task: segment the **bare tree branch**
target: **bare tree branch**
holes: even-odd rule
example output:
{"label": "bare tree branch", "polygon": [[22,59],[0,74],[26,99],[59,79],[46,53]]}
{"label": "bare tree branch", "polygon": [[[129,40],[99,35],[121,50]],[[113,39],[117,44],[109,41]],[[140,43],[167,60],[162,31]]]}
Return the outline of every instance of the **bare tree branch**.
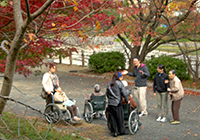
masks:
{"label": "bare tree branch", "polygon": [[9,129],[9,128],[5,122],[2,118],[1,116],[0,119],[1,117],[1,122],[3,122],[3,123],[6,127],[8,131],[12,134],[14,133]]}
{"label": "bare tree branch", "polygon": [[[36,31],[36,36],[38,34],[42,27],[44,23],[44,21],[45,21],[48,14],[51,8],[51,7],[50,5],[43,20],[42,23],[41,23],[39,28],[37,32]],[[37,28],[36,29],[37,31]]]}
{"label": "bare tree branch", "polygon": [[38,9],[35,13],[31,14],[32,21],[33,20],[36,18],[48,8],[46,7],[48,7],[55,1],[53,0],[49,0],[45,2],[40,8],[41,9]]}
{"label": "bare tree branch", "polygon": [[174,32],[173,28],[168,19],[166,16],[162,15],[165,19],[167,22],[169,26],[169,30],[170,28],[176,40],[177,44],[183,55],[183,58],[186,65],[189,70],[189,71],[193,71],[192,67],[189,67],[188,62],[187,64],[186,58],[186,56],[188,60],[189,59],[188,56],[187,56],[185,51],[183,51],[183,49],[181,47],[179,41],[178,43],[178,39],[175,32]]}
{"label": "bare tree branch", "polygon": [[27,13],[27,17],[29,20],[30,16],[30,12],[29,1],[27,0],[25,0]]}
{"label": "bare tree branch", "polygon": [[8,100],[13,101],[17,103],[27,107],[38,112],[43,115],[48,116],[48,115],[44,113],[40,110],[33,107],[22,102],[16,100],[8,96],[4,96],[0,95],[0,99],[1,98]]}
{"label": "bare tree branch", "polygon": [[[196,51],[200,50],[200,48],[197,49],[195,49],[184,52],[187,54],[193,52],[198,52]],[[177,53],[179,54],[168,55],[173,57],[183,55],[183,53]]]}
{"label": "bare tree branch", "polygon": [[5,24],[6,25],[0,26],[0,29],[3,28],[9,24],[13,21],[15,21],[13,19],[9,21]]}
{"label": "bare tree branch", "polygon": [[84,16],[80,19],[78,19],[80,20],[75,23],[71,25],[64,27],[64,28],[68,29],[66,28],[70,28],[76,25],[86,18],[87,17],[95,12],[99,11],[109,0],[106,0],[100,7],[95,10],[93,10]]}

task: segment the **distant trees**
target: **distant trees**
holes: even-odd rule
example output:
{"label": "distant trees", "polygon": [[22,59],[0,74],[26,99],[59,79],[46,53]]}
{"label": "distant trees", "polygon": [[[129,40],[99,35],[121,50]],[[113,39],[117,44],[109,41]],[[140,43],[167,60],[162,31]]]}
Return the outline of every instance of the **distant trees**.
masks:
{"label": "distant trees", "polygon": [[[139,55],[142,62],[148,53],[156,49],[161,45],[168,43],[175,42],[178,38],[178,40],[186,37],[185,32],[192,30],[186,26],[186,21],[192,18],[194,14],[200,12],[196,9],[198,9],[198,0],[184,0],[180,1],[176,0],[171,1],[167,0],[155,0],[147,1],[135,0],[137,1],[129,0],[124,0],[123,3],[117,3],[116,5],[117,9],[109,12],[114,13],[116,17],[112,23],[112,27],[103,34],[106,35],[117,35],[120,40],[122,41],[126,48],[131,52],[127,54],[129,61],[129,70],[133,70],[133,65],[132,60],[134,56]],[[190,20],[190,25],[195,24],[196,20]],[[197,31],[192,33],[199,33],[199,29]],[[175,32],[177,39],[174,35]],[[200,16],[197,14],[198,18]]]}

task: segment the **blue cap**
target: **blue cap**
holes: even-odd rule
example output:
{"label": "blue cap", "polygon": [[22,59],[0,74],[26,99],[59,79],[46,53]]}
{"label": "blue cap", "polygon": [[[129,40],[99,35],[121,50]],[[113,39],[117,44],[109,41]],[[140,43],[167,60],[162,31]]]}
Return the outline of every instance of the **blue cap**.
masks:
{"label": "blue cap", "polygon": [[119,71],[118,73],[118,77],[119,79],[122,75]]}

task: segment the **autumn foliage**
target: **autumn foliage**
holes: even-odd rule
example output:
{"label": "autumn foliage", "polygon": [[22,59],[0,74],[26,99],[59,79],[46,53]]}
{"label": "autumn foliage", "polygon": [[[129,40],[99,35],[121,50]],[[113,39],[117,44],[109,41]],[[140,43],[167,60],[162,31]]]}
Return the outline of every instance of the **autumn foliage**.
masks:
{"label": "autumn foliage", "polygon": [[[76,44],[72,44],[66,43],[66,38],[73,36],[79,37],[81,41],[87,40],[89,34],[87,32],[89,31],[95,33],[107,26],[111,24],[111,22],[114,17],[112,16],[108,16],[103,12],[111,3],[110,1],[90,0],[83,0],[79,1],[73,0],[56,0],[43,13],[32,22],[28,25],[27,30],[25,34],[21,49],[19,53],[18,58],[16,65],[16,72],[17,72],[26,76],[30,74],[31,72],[30,68],[39,67],[46,63],[43,60],[48,57],[54,57],[56,56],[67,57],[70,51],[76,51]],[[9,52],[11,44],[15,34],[15,22],[13,12],[13,1],[4,1],[0,3],[0,32],[1,36],[0,41],[2,43],[0,49],[0,72],[4,73],[6,61],[6,58]],[[45,4],[46,0],[29,0],[29,9],[28,13],[25,1],[21,1],[22,19],[26,21],[28,14],[33,14],[38,10]]]}

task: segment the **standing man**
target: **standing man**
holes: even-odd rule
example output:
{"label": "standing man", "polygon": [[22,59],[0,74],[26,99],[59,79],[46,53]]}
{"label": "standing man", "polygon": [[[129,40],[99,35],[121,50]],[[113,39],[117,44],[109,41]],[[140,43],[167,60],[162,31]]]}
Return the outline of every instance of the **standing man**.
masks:
{"label": "standing man", "polygon": [[127,71],[128,70],[125,70],[121,73],[124,74],[128,74],[129,76],[136,77],[135,80],[135,85],[137,89],[135,90],[134,95],[138,102],[139,106],[139,113],[140,111],[139,117],[147,116],[148,115],[147,108],[146,96],[147,82],[147,77],[151,76],[150,75],[150,74],[146,65],[142,63],[140,63],[140,58],[137,56],[136,55],[133,59],[133,63],[135,66],[132,73]]}
{"label": "standing man", "polygon": [[56,72],[56,68],[55,64],[50,64],[49,67],[49,72],[47,72],[43,75],[42,84],[45,91],[47,95],[46,100],[46,105],[47,105],[52,102],[51,93],[52,91],[54,94],[56,85],[57,87],[59,86],[59,82],[57,74],[54,72]]}
{"label": "standing man", "polygon": [[170,121],[172,125],[176,124],[180,124],[179,116],[179,112],[181,101],[184,96],[184,92],[181,81],[180,80],[176,75],[176,71],[173,69],[169,71],[170,86],[171,87],[166,90],[168,90],[170,95],[171,95],[172,104],[171,107],[173,118],[174,119]]}

